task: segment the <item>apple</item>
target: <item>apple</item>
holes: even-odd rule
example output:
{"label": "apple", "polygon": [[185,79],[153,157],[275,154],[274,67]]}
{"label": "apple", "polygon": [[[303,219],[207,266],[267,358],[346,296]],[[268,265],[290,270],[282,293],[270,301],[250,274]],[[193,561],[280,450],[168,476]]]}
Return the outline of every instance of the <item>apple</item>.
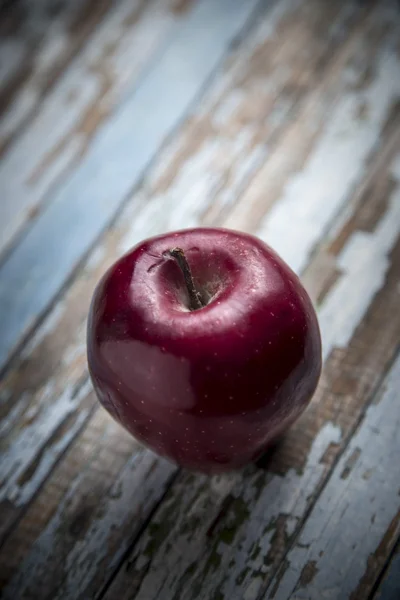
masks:
{"label": "apple", "polygon": [[95,290],[88,318],[87,343],[88,365],[94,388],[101,403],[135,438],[156,452],[187,468],[207,472],[235,469],[258,458],[266,449],[304,410],[314,393],[321,372],[321,339],[316,315],[309,297],[298,278],[276,253],[259,239],[247,234],[220,228],[198,228],[169,233],[143,241],[116,262],[106,273]]}

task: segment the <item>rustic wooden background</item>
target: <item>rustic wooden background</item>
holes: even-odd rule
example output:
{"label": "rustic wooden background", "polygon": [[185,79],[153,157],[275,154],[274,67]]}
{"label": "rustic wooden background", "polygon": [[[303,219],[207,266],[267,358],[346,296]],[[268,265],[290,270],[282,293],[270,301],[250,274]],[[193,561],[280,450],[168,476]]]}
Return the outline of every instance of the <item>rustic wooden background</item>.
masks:
{"label": "rustic wooden background", "polygon": [[[0,582],[3,599],[64,600],[288,600],[399,600],[400,592],[400,12],[394,0],[176,0],[17,0],[3,4],[0,16],[0,427],[2,459],[0,469]],[[85,320],[93,287],[107,266],[137,241],[165,230],[198,225],[222,225],[255,233],[275,247],[303,279],[318,308],[323,338],[325,365],[319,389],[309,409],[263,463],[229,475],[210,478],[183,472],[139,446],[98,406],[88,380],[85,353]]]}

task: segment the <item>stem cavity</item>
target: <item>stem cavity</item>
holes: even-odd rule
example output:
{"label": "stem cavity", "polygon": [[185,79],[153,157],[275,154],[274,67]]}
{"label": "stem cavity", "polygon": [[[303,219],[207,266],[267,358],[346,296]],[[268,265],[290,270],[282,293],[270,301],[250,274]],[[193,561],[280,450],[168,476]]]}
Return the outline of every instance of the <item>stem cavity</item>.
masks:
{"label": "stem cavity", "polygon": [[191,270],[184,252],[181,248],[173,248],[173,249],[166,251],[165,255],[172,257],[177,263],[182,272],[188,292],[189,298],[189,307],[191,311],[197,310],[203,308],[205,305],[202,299],[200,294],[197,290],[194,282]]}

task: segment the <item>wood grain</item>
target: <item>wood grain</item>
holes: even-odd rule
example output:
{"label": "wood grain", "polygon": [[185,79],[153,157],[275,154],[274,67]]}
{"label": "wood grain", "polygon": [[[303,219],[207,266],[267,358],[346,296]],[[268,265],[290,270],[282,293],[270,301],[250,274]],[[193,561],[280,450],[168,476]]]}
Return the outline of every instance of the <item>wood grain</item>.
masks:
{"label": "wood grain", "polygon": [[[3,535],[11,529],[14,521],[37,490],[62,453],[89,416],[94,405],[94,399],[89,397],[87,388],[80,389],[85,383],[85,321],[91,292],[99,277],[115,257],[144,236],[176,226],[176,219],[182,227],[204,223],[202,219],[202,206],[211,206],[213,198],[212,189],[206,194],[204,188],[217,155],[208,152],[208,148],[217,148],[224,129],[230,122],[213,127],[203,145],[196,146],[192,143],[199,139],[199,124],[204,122],[203,117],[191,118],[189,127],[184,127],[180,136],[167,147],[152,171],[146,184],[132,200],[92,255],[63,299],[56,305],[4,379],[0,389],[2,397],[2,430],[7,460],[3,464],[1,493],[3,500],[2,509],[8,516],[3,525]],[[281,3],[259,25],[256,35],[235,53],[235,59],[224,76],[224,87],[217,81],[208,95],[209,102],[213,98],[211,116],[223,112],[223,108],[238,89],[242,89],[243,105],[252,105],[252,89],[261,76],[256,68],[261,50],[268,49],[273,63],[278,65],[271,75],[279,73],[280,42],[293,34],[293,23],[297,23],[299,15],[289,16],[290,3]],[[305,48],[315,44],[316,50],[325,36],[330,49],[333,40],[323,34],[323,27],[329,27],[332,23],[318,7],[318,2],[313,13],[317,19],[312,31],[314,35],[308,35],[308,20],[303,19],[306,29],[300,37]],[[350,29],[354,26],[355,13],[339,10],[333,25]],[[225,163],[217,162],[213,168],[228,192],[232,187],[231,181],[225,177]],[[238,169],[248,161],[248,150],[245,146],[235,159]],[[264,119],[273,118],[274,107],[270,102],[266,107]],[[247,109],[249,117],[257,124],[259,109],[256,105],[254,115]],[[237,181],[242,186],[246,181],[246,169],[242,167],[243,179]],[[180,198],[178,211],[173,208],[177,198]],[[294,57],[300,49],[299,45],[292,50]],[[203,190],[202,197],[195,193],[196,183],[198,191]],[[171,165],[175,165],[175,174],[171,177]],[[289,112],[285,122],[290,122],[292,117]],[[229,145],[224,141],[219,152]],[[338,94],[343,82],[339,81]],[[305,54],[304,65],[309,61]],[[304,10],[304,2],[299,9]]]}
{"label": "wood grain", "polygon": [[[30,554],[10,586],[3,591],[3,598],[62,598],[93,597],[106,584],[130,545],[163,495],[164,490],[170,483],[176,468],[143,449],[102,411],[98,411],[58,470],[57,475],[48,485],[47,493],[35,504],[31,518],[31,526],[28,530],[20,529],[8,547],[12,554],[8,553],[3,556],[1,571],[3,581],[24,557],[24,550],[34,543],[34,551]],[[67,492],[63,485],[65,481],[69,482]],[[32,574],[28,578],[25,568]],[[47,501],[50,496],[52,500],[51,505]],[[53,568],[46,567],[50,562]]]}
{"label": "wood grain", "polygon": [[0,8],[0,53],[3,57],[2,66],[4,70],[0,79],[0,156],[37,112],[43,100],[61,76],[75,56],[79,53],[103,19],[112,5],[108,0],[75,2],[43,0],[39,2],[31,3],[18,0]]}
{"label": "wood grain", "polygon": [[[204,102],[165,149],[141,188],[132,198],[20,356],[13,363],[1,386],[4,446],[8,454],[4,473],[2,514],[6,515],[0,572],[9,598],[84,597],[191,598],[259,598],[288,550],[336,460],[345,447],[395,353],[400,331],[395,308],[398,302],[399,236],[399,127],[396,44],[396,16],[388,2],[372,10],[337,2],[325,18],[317,3],[299,2],[295,5],[281,2],[261,20],[253,35],[245,39],[207,93]],[[211,479],[182,474],[163,498],[177,471],[141,449],[100,411],[94,411],[94,400],[86,381],[84,329],[88,298],[99,275],[116,255],[144,236],[179,225],[228,223],[231,218],[248,230],[266,235],[271,217],[287,223],[277,250],[294,259],[297,270],[307,266],[303,279],[319,302],[324,327],[326,366],[320,389],[309,411],[267,461],[268,472],[250,468],[243,473]],[[268,72],[288,107],[279,120],[273,91],[269,102],[254,103],[263,79],[258,63],[266,53],[272,61]],[[292,188],[303,196],[305,209],[316,226],[309,230],[301,219],[304,235],[299,253],[293,254],[291,219],[294,204]],[[320,212],[312,188],[316,165],[322,165],[327,181],[345,181],[324,199],[335,206],[326,216]],[[309,85],[295,84],[310,58],[305,51],[309,44],[316,61],[310,68]],[[264,158],[278,166],[279,186],[265,179]],[[233,144],[246,122],[249,126],[249,141]],[[252,135],[263,123],[269,123],[262,142]],[[257,221],[245,208],[250,188]],[[122,567],[114,583],[107,587],[122,559]],[[233,178],[228,164],[231,158],[239,175]],[[123,555],[141,534],[126,561]],[[336,160],[326,165],[331,148]],[[343,311],[339,322],[330,316]],[[298,45],[289,44],[296,32]],[[312,575],[312,564],[302,579]],[[316,126],[309,117],[314,109]],[[279,77],[282,64],[289,65]],[[345,33],[347,42],[338,48]],[[396,317],[388,324],[388,313]],[[229,147],[228,161],[222,159]],[[316,77],[318,59],[322,65]],[[313,91],[317,77],[321,84]]]}
{"label": "wood grain", "polygon": [[[148,71],[138,87],[129,94],[118,110],[112,113],[70,175],[53,189],[51,201],[0,268],[0,314],[8,316],[2,320],[0,342],[0,367],[32,327],[58,293],[80,261],[115,215],[127,196],[137,184],[165,139],[180,122],[208,79],[218,67],[233,40],[238,36],[252,14],[257,4],[256,0],[245,2],[226,0],[216,3],[211,0],[199,0],[189,12],[183,13],[158,59]],[[67,148],[67,157],[80,139],[72,137]],[[84,86],[83,91],[90,92],[90,86]]]}
{"label": "wood grain", "polygon": [[354,600],[363,600],[368,597],[379,574],[400,532],[400,499],[395,490],[400,489],[400,473],[396,459],[400,449],[400,406],[398,399],[400,384],[400,360],[399,356],[367,411],[360,427],[353,437],[335,468],[296,541],[285,558],[285,564],[278,572],[264,598],[279,600],[285,600],[291,598],[311,600],[325,598],[350,598]]}
{"label": "wood grain", "polygon": [[[3,153],[0,169],[2,200],[0,212],[0,253],[9,247],[17,232],[30,227],[44,207],[51,203],[55,189],[79,163],[111,115],[134,87],[142,71],[166,43],[177,22],[167,1],[161,0],[151,2],[119,0],[111,11],[106,11],[106,2],[86,2],[83,6],[76,2],[65,3],[73,14],[64,15],[63,30],[57,21],[48,24],[48,31],[42,40],[40,53],[41,75],[46,80],[46,70],[59,70],[58,62],[63,63],[85,39],[85,45],[44,97],[36,77],[25,79],[20,101],[23,115],[18,116],[18,98],[13,100],[12,109],[17,113],[14,117],[6,113],[0,124],[0,139],[2,135],[1,125],[10,129],[16,119],[29,120],[11,147]],[[103,20],[87,40],[85,30],[89,25],[93,28],[102,14]]]}
{"label": "wood grain", "polygon": [[[323,485],[335,460],[346,447],[347,443],[375,392],[398,347],[400,320],[395,316],[398,299],[398,280],[400,253],[398,206],[400,190],[398,173],[399,147],[397,137],[397,152],[380,176],[397,179],[396,188],[390,198],[391,216],[397,227],[397,237],[388,253],[388,267],[382,262],[379,273],[362,269],[365,279],[371,287],[368,307],[362,301],[367,287],[360,285],[354,286],[347,276],[355,263],[348,264],[339,281],[348,281],[342,288],[341,310],[348,308],[350,338],[346,347],[341,347],[341,337],[349,331],[339,328],[334,320],[326,331],[335,341],[326,362],[320,387],[311,406],[278,447],[265,461],[266,472],[250,468],[241,476],[208,481],[200,477],[194,482],[182,474],[122,567],[105,598],[165,599],[172,598],[230,598],[243,597],[248,600],[260,598]],[[362,202],[351,217],[353,230],[344,223],[337,235],[347,238],[343,251],[344,256],[363,233],[357,230],[357,217],[364,213]],[[368,236],[375,252],[379,253],[381,224],[386,222],[386,213]],[[336,296],[335,284],[325,297],[319,311]],[[382,282],[379,290],[374,289],[374,275]],[[307,270],[312,271],[319,259],[318,253]],[[129,583],[133,579],[137,593],[130,593]],[[374,251],[368,254],[370,268],[374,263]],[[344,302],[351,290],[354,303]],[[393,316],[389,323],[386,318],[387,313]],[[383,282],[380,273],[386,273]],[[161,527],[162,536],[156,536]]]}
{"label": "wood grain", "polygon": [[[87,38],[110,6],[109,2],[103,1],[95,4],[89,0],[83,3],[67,2],[63,1],[55,3],[50,0],[43,0],[39,3],[30,3],[19,0],[0,5],[0,53],[2,57],[0,76],[0,129],[2,137],[2,148],[20,126],[38,100],[43,96]],[[32,92],[23,99],[24,92],[29,86]]]}

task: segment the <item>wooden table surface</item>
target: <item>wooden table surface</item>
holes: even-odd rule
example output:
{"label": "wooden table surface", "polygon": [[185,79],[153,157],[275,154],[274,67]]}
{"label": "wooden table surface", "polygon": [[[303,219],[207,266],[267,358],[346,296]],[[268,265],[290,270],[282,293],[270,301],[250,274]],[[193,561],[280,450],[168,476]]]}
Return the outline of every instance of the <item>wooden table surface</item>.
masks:
{"label": "wooden table surface", "polygon": [[[399,600],[400,590],[400,10],[395,0],[66,0],[18,1],[4,5],[0,17],[0,363],[1,374],[0,577],[3,599],[64,600],[289,600]],[[317,307],[322,332],[325,364],[319,388],[308,410],[268,458],[239,472],[211,478],[182,471],[141,447],[98,406],[88,379],[85,349],[85,322],[90,296],[99,277],[115,258],[144,237],[167,230],[198,225],[221,225],[253,232],[272,245],[302,278]]]}

